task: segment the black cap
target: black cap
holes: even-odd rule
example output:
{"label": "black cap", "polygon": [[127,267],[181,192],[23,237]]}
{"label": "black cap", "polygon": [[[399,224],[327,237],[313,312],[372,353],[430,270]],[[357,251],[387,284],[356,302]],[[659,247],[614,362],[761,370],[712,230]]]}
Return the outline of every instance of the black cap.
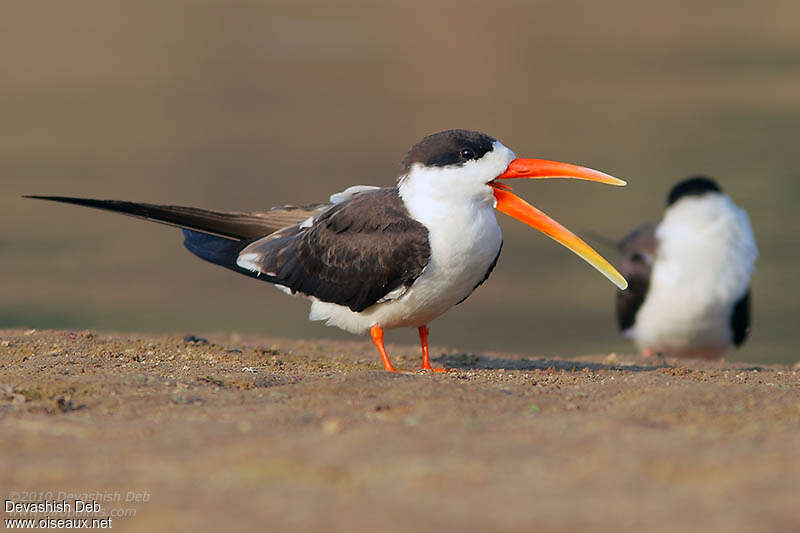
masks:
{"label": "black cap", "polygon": [[700,196],[710,192],[723,192],[718,184],[712,179],[705,176],[699,175],[684,179],[675,185],[671,190],[668,196],[667,202],[667,206],[671,206],[678,200],[686,196]]}
{"label": "black cap", "polygon": [[439,132],[425,137],[411,148],[401,163],[401,175],[406,175],[413,164],[420,163],[426,166],[444,167],[449,166],[461,165],[471,160],[476,160],[481,158],[488,152],[492,151],[495,139],[485,134],[474,131],[456,129]]}

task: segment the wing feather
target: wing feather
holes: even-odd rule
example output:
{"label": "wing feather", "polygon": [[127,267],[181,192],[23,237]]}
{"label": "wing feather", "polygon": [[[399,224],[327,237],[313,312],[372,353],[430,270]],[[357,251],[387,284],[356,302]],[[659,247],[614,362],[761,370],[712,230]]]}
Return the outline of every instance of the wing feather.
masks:
{"label": "wing feather", "polygon": [[315,297],[320,300],[346,306],[357,313],[378,302],[399,287],[411,285],[428,263],[430,256],[427,228],[409,216],[395,187],[361,191],[322,212],[309,228],[299,228],[298,232],[290,237],[277,239],[270,236],[254,242],[241,251],[239,265],[270,274],[270,281],[286,286],[292,291]]}
{"label": "wing feather", "polygon": [[656,251],[656,242],[655,233],[656,223],[647,223],[635,229],[617,245],[622,256],[617,269],[629,283],[627,290],[618,290],[616,294],[616,315],[620,331],[625,331],[634,325],[637,312],[644,302],[649,287],[651,271]]}
{"label": "wing feather", "polygon": [[749,286],[747,292],[735,304],[731,316],[730,323],[733,334],[733,342],[737,347],[742,345],[745,341],[750,331],[751,319],[751,291]]}

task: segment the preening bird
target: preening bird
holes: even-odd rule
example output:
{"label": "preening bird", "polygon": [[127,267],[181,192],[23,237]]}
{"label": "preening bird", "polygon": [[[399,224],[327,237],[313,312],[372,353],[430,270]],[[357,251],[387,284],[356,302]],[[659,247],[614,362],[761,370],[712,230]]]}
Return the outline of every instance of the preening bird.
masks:
{"label": "preening bird", "polygon": [[723,357],[731,343],[739,347],[745,340],[750,329],[750,280],[758,253],[749,218],[745,210],[737,206],[715,181],[701,175],[680,181],[670,191],[663,219],[658,223],[646,223],[635,230],[618,244],[623,257],[618,267],[630,284],[628,290],[616,294],[616,312],[620,330],[646,355],[655,354],[709,359]]}
{"label": "preening bird", "polygon": [[621,186],[626,182],[592,169],[554,161],[518,158],[502,143],[484,133],[462,130],[447,130],[426,137],[412,147],[403,160],[395,187],[355,186],[331,196],[329,203],[300,207],[288,206],[252,213],[217,212],[194,208],[117,201],[48,196],[29,197],[104,209],[183,228],[186,248],[202,259],[269,283],[288,293],[304,295],[311,300],[310,320],[319,320],[357,334],[370,333],[387,371],[396,371],[384,349],[383,329],[402,327],[418,328],[422,349],[422,369],[432,370],[428,353],[428,323],[465,299],[490,276],[501,251],[502,236],[495,214],[495,208],[539,230],[581,256],[622,290],[627,286],[625,279],[603,258],[571,232],[517,196],[500,180],[518,178],[574,178]]}

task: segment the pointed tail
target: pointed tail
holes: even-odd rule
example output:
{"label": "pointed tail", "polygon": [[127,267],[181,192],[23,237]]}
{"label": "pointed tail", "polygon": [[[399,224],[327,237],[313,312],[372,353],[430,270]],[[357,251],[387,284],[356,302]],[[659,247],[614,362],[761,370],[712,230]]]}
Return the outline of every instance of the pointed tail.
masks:
{"label": "pointed tail", "polygon": [[134,217],[191,230],[205,234],[232,240],[252,240],[268,234],[278,229],[268,220],[256,213],[218,212],[195,208],[111,200],[104,200],[56,196],[47,196],[29,195],[24,198],[39,199],[77,205],[115,212]]}
{"label": "pointed tail", "polygon": [[326,208],[326,204],[306,206],[285,206],[262,212],[247,213],[237,212],[218,212],[196,208],[122,201],[54,196],[27,195],[23,197],[71,204],[105,210],[181,228],[184,230],[184,244],[187,249],[202,259],[254,278],[256,273],[240,268],[235,263],[240,251],[251,242],[281,229],[298,223]]}

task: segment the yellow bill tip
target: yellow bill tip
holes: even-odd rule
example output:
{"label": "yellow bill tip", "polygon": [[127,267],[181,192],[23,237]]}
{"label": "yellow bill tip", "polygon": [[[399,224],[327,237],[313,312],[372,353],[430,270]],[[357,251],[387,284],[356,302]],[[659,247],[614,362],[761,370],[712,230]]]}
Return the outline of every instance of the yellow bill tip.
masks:
{"label": "yellow bill tip", "polygon": [[613,272],[608,274],[604,273],[611,282],[621,290],[626,290],[628,287],[628,283],[626,279],[614,269]]}

